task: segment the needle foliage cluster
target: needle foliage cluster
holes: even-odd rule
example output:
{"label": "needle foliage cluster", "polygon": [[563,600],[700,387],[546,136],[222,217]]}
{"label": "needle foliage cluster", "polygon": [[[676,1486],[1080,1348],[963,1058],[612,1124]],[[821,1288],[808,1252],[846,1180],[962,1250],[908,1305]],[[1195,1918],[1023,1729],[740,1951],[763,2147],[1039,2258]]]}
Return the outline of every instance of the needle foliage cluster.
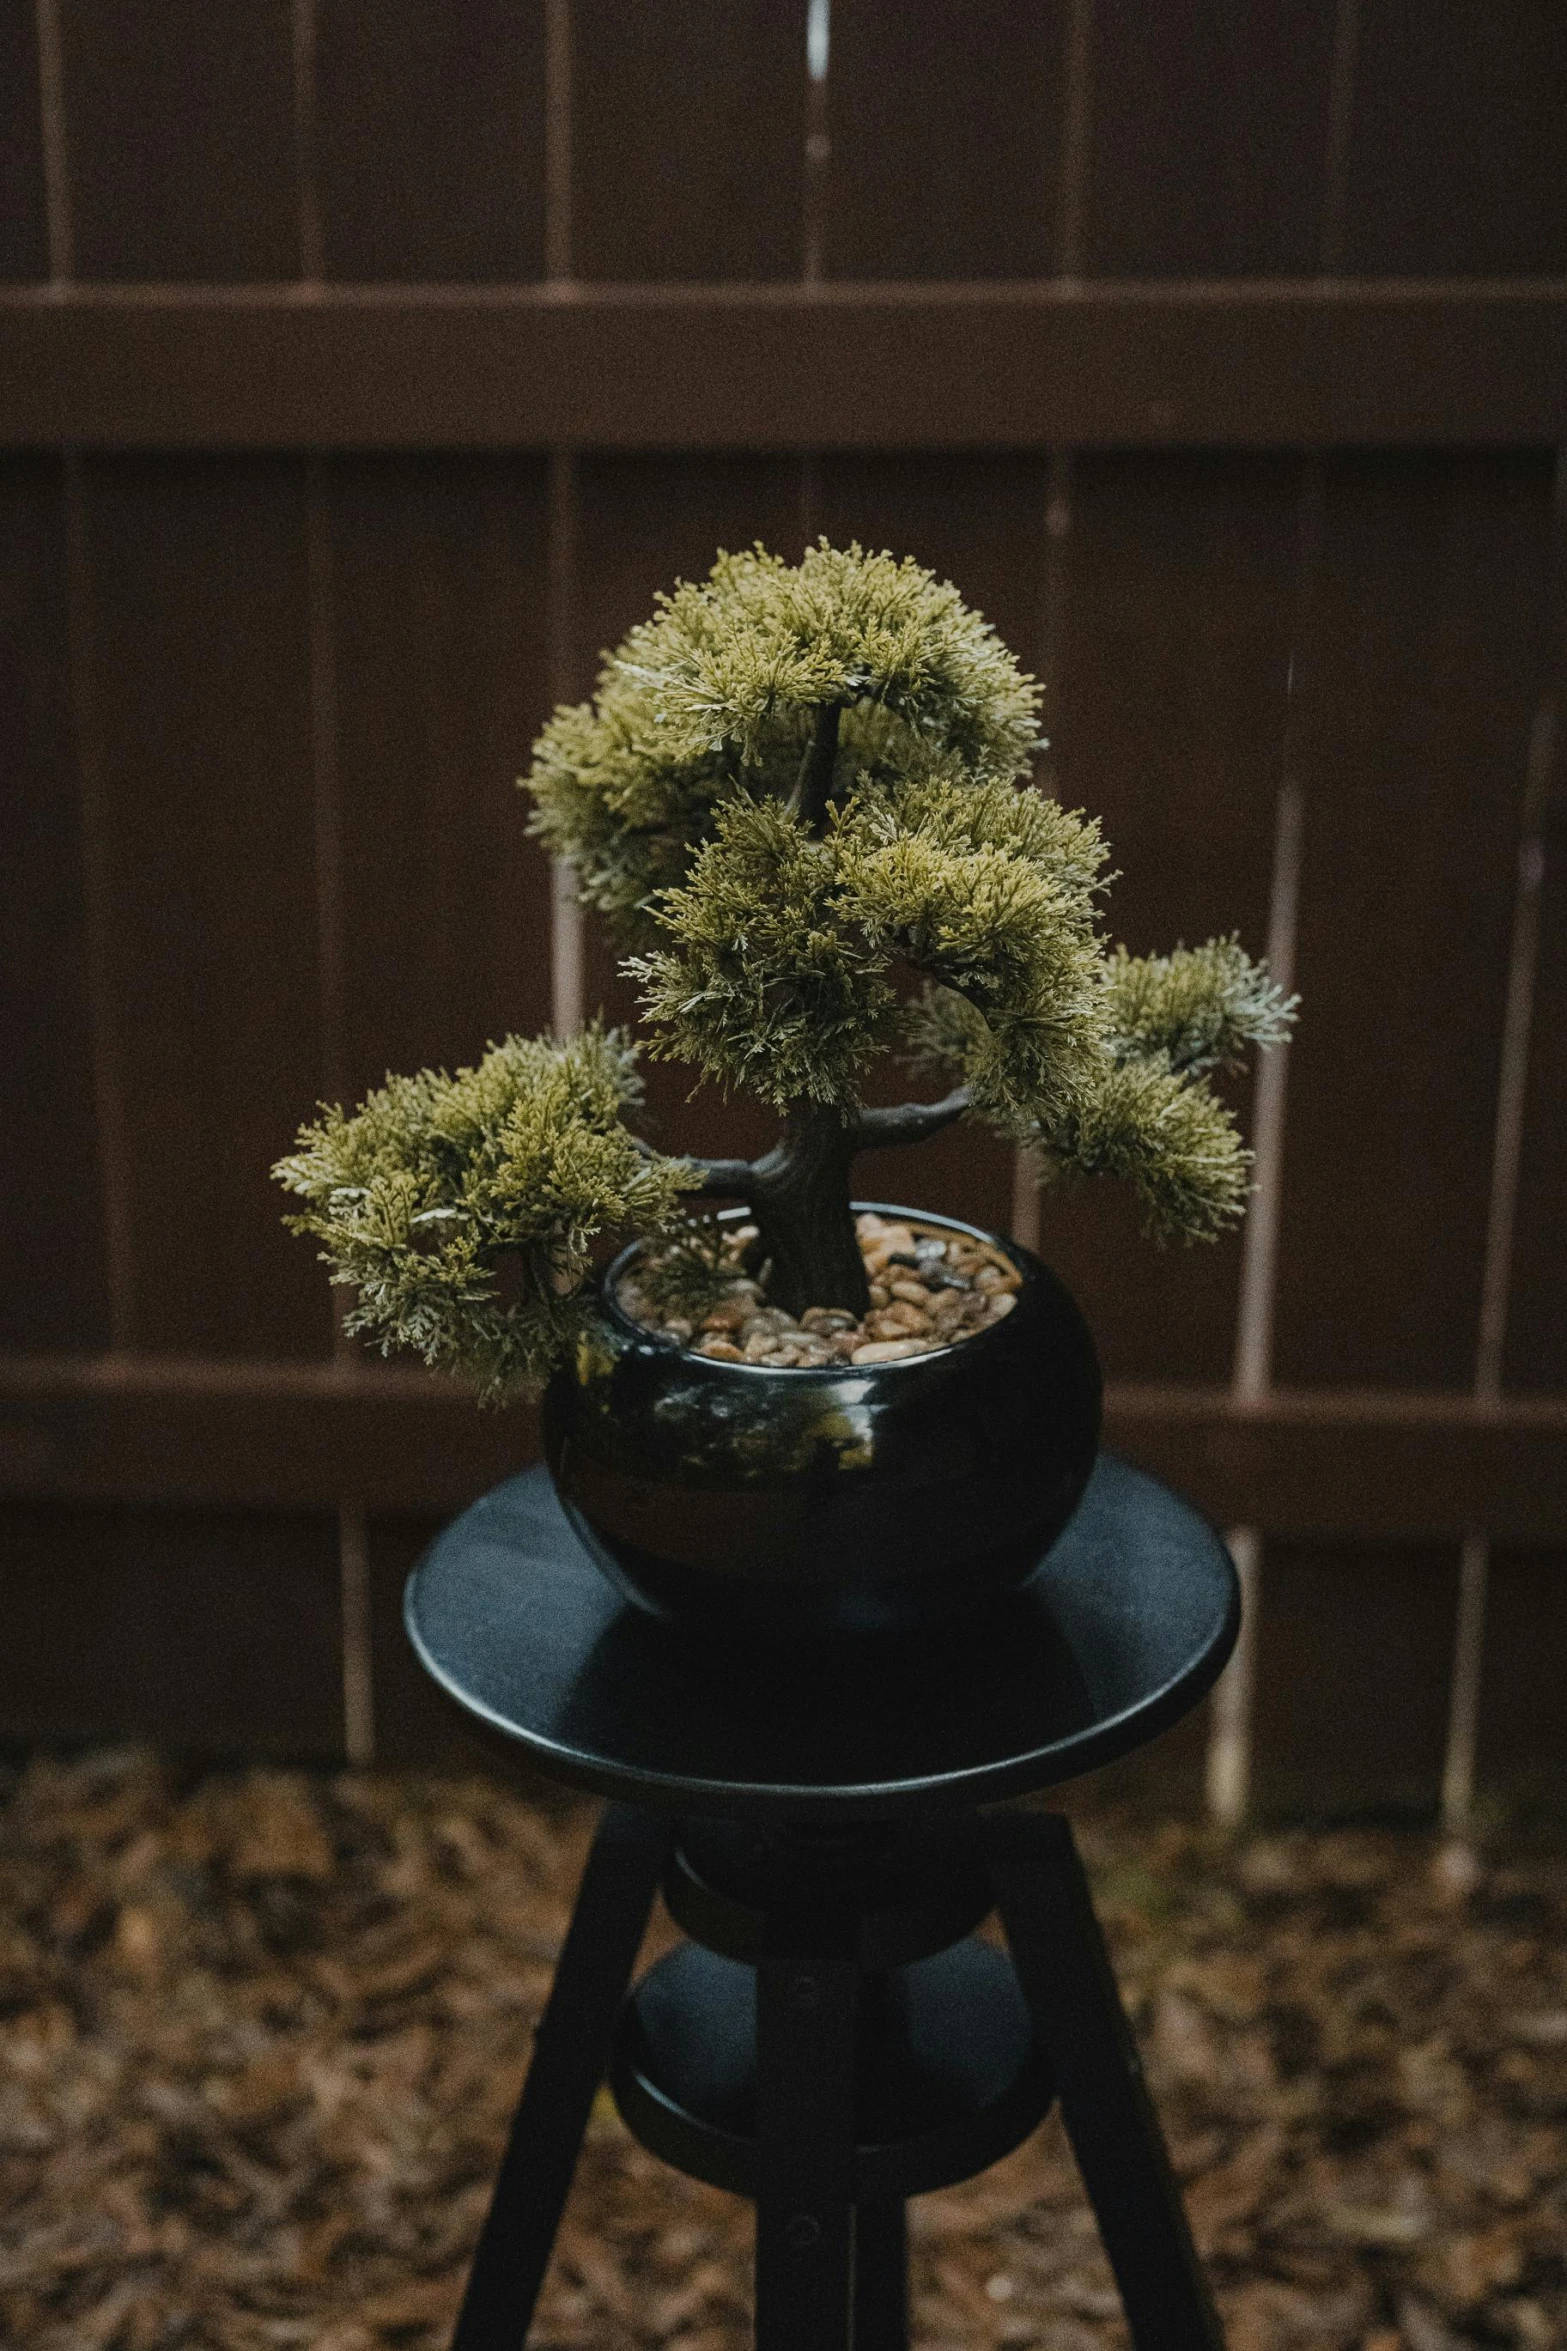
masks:
{"label": "needle foliage cluster", "polygon": [[[534,828],[620,935],[657,1055],[765,1100],[798,1133],[803,1109],[856,1120],[868,1065],[888,1053],[948,1071],[973,1114],[1034,1151],[1044,1180],[1107,1172],[1133,1184],[1157,1238],[1211,1238],[1243,1213],[1249,1158],[1212,1078],[1285,1035],[1293,1007],[1233,937],[1142,959],[1110,946],[1102,926],[1108,852],[1095,823],[1032,788],[1040,694],[984,619],[914,562],[820,543],[793,566],[761,549],[719,557],[706,581],[678,585],[606,661],[591,701],[555,712],[534,749]],[[700,1175],[635,1143],[622,1118],[636,1096],[629,1046],[595,1030],[567,1045],[507,1039],[472,1070],[391,1079],[352,1116],[329,1109],[277,1172],[309,1205],[297,1221],[357,1292],[356,1327],[472,1372],[493,1396],[538,1373],[561,1342],[593,1237],[609,1228],[658,1229]]]}
{"label": "needle foliage cluster", "polygon": [[606,1231],[655,1232],[672,1222],[691,1176],[684,1162],[643,1154],[621,1117],[640,1098],[634,1051],[618,1033],[593,1026],[568,1043],[507,1037],[471,1068],[389,1077],[352,1115],[328,1105],[273,1173],[307,1205],[287,1220],[292,1230],[318,1238],[333,1281],[357,1293],[346,1329],[419,1353],[431,1366],[467,1371],[485,1401],[500,1401],[542,1376],[579,1325],[579,1293],[597,1237]]}

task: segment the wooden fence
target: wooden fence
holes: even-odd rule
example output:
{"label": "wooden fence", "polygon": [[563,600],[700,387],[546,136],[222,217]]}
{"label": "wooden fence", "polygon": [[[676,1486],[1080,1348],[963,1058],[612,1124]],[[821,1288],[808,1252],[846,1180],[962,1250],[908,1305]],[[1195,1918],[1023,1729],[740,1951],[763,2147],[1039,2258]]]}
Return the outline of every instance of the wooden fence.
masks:
{"label": "wooden fence", "polygon": [[[1087,0],[386,0],[36,0],[0,30],[0,506],[4,539],[5,1192],[0,1391],[6,1614],[0,1725],[11,1738],[147,1733],[231,1753],[432,1755],[446,1736],[401,1650],[397,1584],[431,1524],[529,1452],[528,1426],[343,1349],[310,1251],[283,1236],[265,1171],[314,1101],[625,996],[527,839],[511,783],[551,702],[589,688],[598,649],[720,544],[859,536],[949,574],[1048,683],[1053,788],[1102,814],[1124,879],[1111,918],[1135,949],[1237,926],[1304,994],[1300,1039],[1247,1104],[1261,1188],[1242,1242],[1156,1258],[1120,1198],[1034,1196],[999,1146],[949,1134],[899,1176],[926,1201],[1041,1239],[1100,1334],[1114,1437],[1236,1529],[1258,1637],[1214,1712],[1207,1760],[1214,1802],[1437,1801],[1461,1824],[1476,1784],[1560,1771],[1567,1642],[1567,935],[1560,823],[1567,265],[1567,20],[1552,0],[1284,0],[1265,10]],[[744,1120],[710,1103],[682,1133],[701,1149],[733,1148]],[[652,1100],[666,1138],[682,1087],[665,1077]]]}

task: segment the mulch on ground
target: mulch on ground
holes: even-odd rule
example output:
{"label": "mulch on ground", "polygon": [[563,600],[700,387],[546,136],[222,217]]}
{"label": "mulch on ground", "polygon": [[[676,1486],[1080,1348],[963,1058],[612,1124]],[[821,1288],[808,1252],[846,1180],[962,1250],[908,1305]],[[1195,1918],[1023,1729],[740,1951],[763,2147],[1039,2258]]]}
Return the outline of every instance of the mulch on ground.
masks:
{"label": "mulch on ground", "polygon": [[[592,1826],[589,1807],[532,1801],[484,1780],[261,1772],[181,1779],[146,1755],[34,1761],[0,1788],[0,2336],[17,2350],[432,2351],[445,2340]],[[1567,1854],[1496,1850],[1471,1868],[1412,1832],[1273,1833],[1231,1845],[1199,1828],[1074,1806],[1123,1985],[1236,2351],[1450,2351],[1453,2345],[1567,2346]],[[670,2173],[631,2143],[606,2102],[595,2120],[533,2340],[544,2351],[738,2351],[748,2338],[749,2207]],[[980,2182],[920,2201],[913,2210],[917,2338],[924,2351],[1000,2345],[1095,2351],[1124,2341],[1115,2296],[1055,2120]]]}

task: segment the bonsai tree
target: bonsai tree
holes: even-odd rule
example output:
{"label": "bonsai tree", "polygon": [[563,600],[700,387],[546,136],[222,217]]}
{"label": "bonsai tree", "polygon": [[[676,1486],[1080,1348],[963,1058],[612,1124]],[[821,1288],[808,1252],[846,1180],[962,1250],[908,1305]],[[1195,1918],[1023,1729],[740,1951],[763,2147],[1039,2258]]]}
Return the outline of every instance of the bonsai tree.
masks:
{"label": "bonsai tree", "polygon": [[[812,1305],[864,1311],[867,1281],[850,1206],[851,1165],[863,1150],[916,1143],[961,1118],[978,1119],[1031,1151],[1043,1182],[1102,1172],[1132,1183],[1156,1238],[1210,1239],[1243,1214],[1249,1157],[1210,1077],[1284,1035],[1292,1007],[1232,937],[1143,959],[1107,945],[1100,922],[1108,852],[1095,823],[1029,787],[1041,695],[985,621],[918,564],[821,542],[793,566],[762,550],[719,557],[705,582],[678,585],[607,659],[592,701],[555,712],[533,750],[533,827],[620,936],[657,1056],[760,1098],[778,1114],[777,1141],[755,1161],[664,1156],[636,1135],[636,1047],[598,1025],[569,1040],[504,1038],[471,1068],[390,1078],[353,1115],[328,1107],[275,1173],[307,1205],[289,1222],[320,1240],[334,1280],[358,1293],[349,1327],[471,1374],[492,1401],[541,1376],[578,1325],[581,1286],[601,1235],[674,1233],[693,1194],[745,1203],[771,1301],[796,1316]],[[927,1074],[923,1093],[893,1108],[865,1103],[866,1070],[888,1054]]]}

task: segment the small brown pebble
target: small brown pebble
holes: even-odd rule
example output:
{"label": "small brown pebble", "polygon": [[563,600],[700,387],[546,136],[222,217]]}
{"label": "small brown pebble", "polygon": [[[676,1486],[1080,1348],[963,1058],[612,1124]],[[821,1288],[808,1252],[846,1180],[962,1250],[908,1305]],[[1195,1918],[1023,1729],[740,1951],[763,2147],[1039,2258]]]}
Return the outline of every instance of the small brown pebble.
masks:
{"label": "small brown pebble", "polygon": [[753,1306],[740,1329],[741,1344],[756,1336],[768,1334],[779,1336],[793,1334],[798,1327],[793,1318],[781,1309]]}
{"label": "small brown pebble", "polygon": [[910,1338],[899,1340],[875,1341],[856,1347],[850,1359],[853,1365],[860,1366],[895,1361],[927,1352],[927,1341]]}
{"label": "small brown pebble", "polygon": [[702,1328],[713,1333],[737,1330],[749,1319],[753,1310],[749,1302],[736,1299],[728,1299],[722,1301],[703,1317]]}
{"label": "small brown pebble", "polygon": [[[837,1307],[811,1306],[797,1319],[767,1302],[763,1283],[741,1272],[741,1252],[757,1234],[754,1226],[726,1234],[730,1267],[723,1295],[700,1323],[697,1348],[709,1356],[778,1368],[810,1368],[852,1361],[897,1360],[900,1355],[948,1347],[1000,1319],[1010,1310],[1023,1278],[1000,1248],[962,1234],[940,1235],[907,1221],[862,1211],[855,1219],[860,1253],[867,1271],[869,1304],[863,1318]],[[634,1280],[622,1280],[618,1297],[627,1311],[673,1344],[692,1345],[690,1321],[677,1313],[662,1321]],[[864,1348],[897,1349],[897,1355],[864,1356]]]}
{"label": "small brown pebble", "polygon": [[846,1309],[812,1307],[805,1310],[800,1319],[803,1329],[828,1333],[838,1330],[853,1327],[856,1317]]}

